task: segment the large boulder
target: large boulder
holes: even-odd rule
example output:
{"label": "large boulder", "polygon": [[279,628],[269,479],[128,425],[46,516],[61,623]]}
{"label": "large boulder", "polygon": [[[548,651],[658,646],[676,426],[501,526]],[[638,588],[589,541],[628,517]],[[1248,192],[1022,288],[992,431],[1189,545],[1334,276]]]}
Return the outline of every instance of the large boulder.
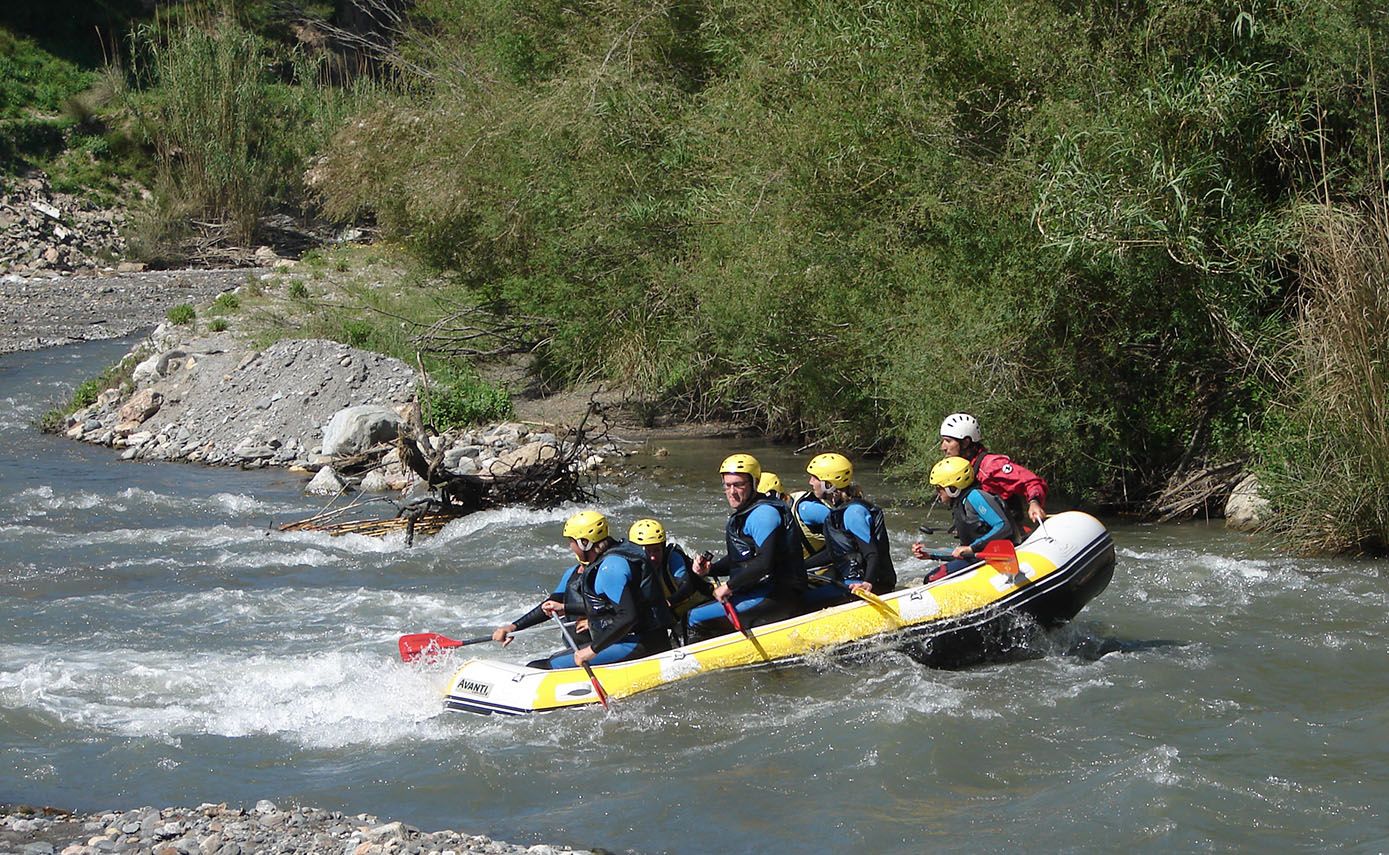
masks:
{"label": "large boulder", "polygon": [[560,456],[560,451],[556,442],[552,440],[531,442],[500,455],[484,467],[485,472],[493,476],[501,476],[524,471],[539,464],[553,461]]}
{"label": "large boulder", "polygon": [[181,367],[188,354],[181,350],[175,349],[155,354],[140,362],[133,370],[133,380],[137,386],[146,386],[154,383]]}
{"label": "large boulder", "polygon": [[164,399],[162,395],[149,387],[136,392],[120,409],[117,418],[116,432],[123,435],[133,432],[144,422],[159,411]]}
{"label": "large boulder", "polygon": [[1268,520],[1270,512],[1270,503],[1260,495],[1260,484],[1256,475],[1250,474],[1241,480],[1234,488],[1225,506],[1225,523],[1227,528],[1242,531],[1253,531]]}
{"label": "large boulder", "polygon": [[394,409],[379,405],[359,405],[347,407],[335,413],[323,428],[322,454],[334,456],[347,456],[360,453],[379,443],[393,441],[398,438],[402,420]]}

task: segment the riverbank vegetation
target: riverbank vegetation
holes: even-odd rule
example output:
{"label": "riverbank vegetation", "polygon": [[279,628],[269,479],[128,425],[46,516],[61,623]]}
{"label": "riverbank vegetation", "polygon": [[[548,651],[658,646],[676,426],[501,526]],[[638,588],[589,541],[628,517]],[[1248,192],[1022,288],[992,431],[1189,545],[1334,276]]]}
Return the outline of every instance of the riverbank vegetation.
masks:
{"label": "riverbank vegetation", "polygon": [[[622,378],[653,412],[742,418],[776,435],[887,454],[905,478],[925,479],[942,414],[968,408],[983,419],[987,441],[1047,475],[1061,493],[1093,506],[1142,510],[1166,486],[1202,468],[1241,460],[1262,469],[1291,543],[1375,551],[1389,542],[1389,500],[1375,494],[1388,466],[1381,345],[1370,322],[1386,300],[1375,259],[1386,255],[1376,75],[1389,59],[1389,26],[1382,11],[1359,4],[1181,0],[1100,6],[1006,0],[935,4],[649,0],[420,0],[374,4],[383,16],[353,44],[370,73],[328,81],[303,41],[270,75],[251,35],[195,22],[160,43],[168,64],[135,84],[138,104],[194,104],[209,67],[243,71],[255,134],[236,123],[199,125],[172,138],[176,115],[146,108],[145,143],[161,154],[158,195],[170,213],[200,185],[231,195],[202,208],[251,231],[264,211],[289,205],[341,221],[368,221],[432,272],[402,304],[434,305],[425,325],[467,307],[466,329],[532,343],[543,383]],[[213,142],[258,186],[263,205],[241,206],[234,181],[199,177],[192,143]],[[488,349],[486,338],[462,346],[442,328],[413,340],[435,358],[460,359]],[[342,334],[370,341],[388,326],[379,310],[335,323]]]}

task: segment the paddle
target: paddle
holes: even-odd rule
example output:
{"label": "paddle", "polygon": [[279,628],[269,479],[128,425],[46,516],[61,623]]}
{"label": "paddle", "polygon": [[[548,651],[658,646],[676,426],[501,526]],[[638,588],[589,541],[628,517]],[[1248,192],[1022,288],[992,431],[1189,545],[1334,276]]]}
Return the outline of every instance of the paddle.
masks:
{"label": "paddle", "polygon": [[775,673],[775,664],[769,655],[749,629],[744,627],[733,605],[727,600],[722,600],[721,603],[730,622],[736,631],[740,632],[744,636],[767,663],[772,665]]}
{"label": "paddle", "polygon": [[[610,711],[610,707],[607,695],[591,667],[586,663],[578,663],[586,673],[605,710]],[[558,626],[563,636],[573,652],[577,654],[579,648],[575,639],[557,613],[550,613],[550,617]]]}
{"label": "paddle", "polygon": [[[1014,545],[1010,540],[1002,538],[987,542],[973,557],[987,561],[1009,579],[1010,584],[1019,584],[1019,575],[1025,582],[1026,576],[1020,571]],[[949,561],[955,558],[952,550],[926,550],[927,557],[936,560]]]}
{"label": "paddle", "polygon": [[877,607],[894,619],[900,621],[900,619],[885,600],[870,591],[863,589],[856,589],[841,580],[828,576],[813,574],[808,577],[812,583],[825,584],[831,584]]}
{"label": "paddle", "polygon": [[457,640],[435,633],[426,632],[409,634],[401,636],[398,643],[401,659],[406,662],[412,662],[433,651],[460,647],[492,640],[491,635],[462,640]]}
{"label": "paddle", "polygon": [[1026,582],[1026,577],[1021,573],[1014,544],[1008,539],[996,539],[989,542],[975,555],[987,561],[1003,574],[1007,576],[1010,584],[1020,584],[1019,577]]}
{"label": "paddle", "polygon": [[860,588],[855,588],[837,579],[829,579],[832,583],[846,590],[850,593],[874,606],[885,614],[896,623],[901,624],[901,619],[885,600],[868,590]]}

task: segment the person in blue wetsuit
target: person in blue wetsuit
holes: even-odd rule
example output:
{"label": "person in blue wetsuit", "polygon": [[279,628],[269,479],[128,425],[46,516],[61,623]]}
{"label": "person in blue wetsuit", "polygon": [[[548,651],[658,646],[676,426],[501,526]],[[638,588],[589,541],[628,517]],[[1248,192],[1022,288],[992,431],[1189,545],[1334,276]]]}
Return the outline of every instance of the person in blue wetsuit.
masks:
{"label": "person in blue wetsuit", "polygon": [[694,572],[699,575],[728,576],[728,581],[714,588],[715,601],[696,607],[687,615],[691,639],[705,638],[733,630],[722,603],[732,604],[744,629],[780,620],[802,612],[806,581],[793,517],[787,504],[755,490],[762,469],[754,456],[735,453],[724,460],[719,469],[724,493],[731,511],[725,530],[727,554],[714,562],[708,554],[695,557]]}
{"label": "person in blue wetsuit", "polygon": [[[812,490],[822,503],[825,513],[821,521],[826,547],[805,561],[806,569],[825,568],[822,574],[812,573],[809,578],[812,584],[806,598],[808,607],[820,608],[855,599],[852,591],[860,589],[877,594],[888,593],[896,587],[897,578],[891,557],[885,522],[881,509],[865,500],[859,487],[853,481],[853,467],[848,458],[835,452],[816,455],[807,466]],[[822,576],[827,580],[816,586],[817,576]]]}
{"label": "person in blue wetsuit", "polygon": [[775,472],[763,471],[757,485],[757,492],[779,499],[788,504],[796,521],[803,558],[808,558],[823,549],[825,545],[823,525],[830,511],[813,490],[804,490],[789,494],[785,492],[781,479]]}
{"label": "person in blue wetsuit", "polygon": [[[935,464],[930,475],[930,483],[937,488],[937,499],[951,508],[953,521],[952,528],[962,543],[951,551],[954,558],[927,576],[925,581],[932,581],[977,563],[976,553],[990,541],[998,539],[1015,540],[1015,529],[1000,499],[979,487],[975,480],[973,466],[963,457],[947,457]],[[930,558],[922,544],[914,544],[912,553],[919,559]]]}
{"label": "person in blue wetsuit", "polygon": [[512,633],[543,622],[556,615],[578,621],[576,638],[579,650],[565,650],[526,664],[538,668],[569,668],[584,664],[601,665],[637,658],[670,649],[673,619],[653,575],[648,570],[644,551],[637,546],[610,538],[607,518],[596,511],[583,511],[568,518],[563,533],[578,563],[567,570],[552,593],[545,600],[513,622],[495,629],[492,638],[504,645],[510,643]]}
{"label": "person in blue wetsuit", "polygon": [[685,618],[694,607],[712,601],[713,586],[707,579],[694,573],[692,561],[679,545],[668,543],[666,533],[660,521],[648,518],[635,521],[628,531],[628,541],[644,549],[649,570],[659,582],[663,596],[675,619],[675,633],[682,642],[687,636]]}

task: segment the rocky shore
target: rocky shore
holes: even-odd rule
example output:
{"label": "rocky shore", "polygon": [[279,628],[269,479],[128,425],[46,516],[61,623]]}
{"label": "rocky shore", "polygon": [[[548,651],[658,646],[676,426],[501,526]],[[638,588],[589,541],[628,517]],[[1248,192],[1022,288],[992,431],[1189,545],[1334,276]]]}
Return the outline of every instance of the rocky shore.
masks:
{"label": "rocky shore", "polygon": [[102,855],[106,853],[149,853],[153,855],[248,855],[255,853],[339,853],[343,855],[441,855],[469,853],[549,855],[588,851],[548,845],[525,846],[506,843],[456,830],[424,831],[400,822],[383,822],[367,814],[351,815],[309,807],[281,807],[264,799],[248,810],[221,804],[204,804],[194,808],[138,808],[133,810],[73,813],[47,808],[0,805],[0,855]]}
{"label": "rocky shore", "polygon": [[122,337],[159,324],[169,309],[180,304],[201,304],[241,284],[257,272],[245,270],[200,270],[194,271],[110,272],[102,275],[60,278],[48,275],[24,275],[12,272],[0,274],[0,353],[5,353]]}
{"label": "rocky shore", "polygon": [[[94,402],[68,415],[63,428],[68,438],[117,448],[124,459],[187,462],[241,467],[282,466],[316,474],[305,491],[330,496],[351,488],[365,492],[394,492],[407,499],[428,491],[393,445],[406,426],[417,379],[413,369],[396,359],[325,340],[284,340],[260,350],[228,332],[189,337],[181,328],[162,326],[126,356],[131,376],[98,393]],[[469,430],[447,431],[431,440],[447,474],[488,479],[520,474],[547,461],[571,460],[591,469],[625,453],[614,443],[577,447],[565,440],[562,427],[505,422]]]}

